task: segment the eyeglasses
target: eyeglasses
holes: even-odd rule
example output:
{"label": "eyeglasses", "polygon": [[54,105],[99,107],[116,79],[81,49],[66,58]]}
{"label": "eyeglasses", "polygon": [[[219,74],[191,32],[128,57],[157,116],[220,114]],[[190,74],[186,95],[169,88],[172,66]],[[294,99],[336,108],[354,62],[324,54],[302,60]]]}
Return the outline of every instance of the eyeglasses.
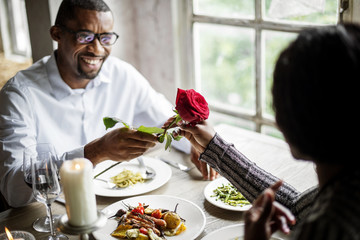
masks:
{"label": "eyeglasses", "polygon": [[96,38],[98,39],[102,46],[109,46],[114,44],[118,38],[119,37],[115,32],[111,32],[101,33],[96,34],[93,32],[85,30],[77,31],[75,31],[71,30],[64,26],[58,26],[70,33],[75,34],[77,42],[80,44],[87,44],[92,43],[95,39]]}

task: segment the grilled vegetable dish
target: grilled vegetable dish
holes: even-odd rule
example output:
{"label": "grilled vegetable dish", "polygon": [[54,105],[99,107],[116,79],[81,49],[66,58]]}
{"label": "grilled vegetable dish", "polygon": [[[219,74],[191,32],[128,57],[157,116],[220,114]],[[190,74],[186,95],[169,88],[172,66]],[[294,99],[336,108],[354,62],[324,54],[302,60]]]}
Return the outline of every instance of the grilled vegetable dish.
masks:
{"label": "grilled vegetable dish", "polygon": [[139,203],[138,207],[127,206],[128,210],[120,209],[113,217],[118,221],[118,225],[116,229],[111,233],[111,236],[121,239],[146,240],[162,240],[166,239],[165,236],[174,236],[180,234],[186,230],[185,221],[176,213],[177,205],[175,207],[174,211],[167,210],[163,209],[152,209],[147,205]]}

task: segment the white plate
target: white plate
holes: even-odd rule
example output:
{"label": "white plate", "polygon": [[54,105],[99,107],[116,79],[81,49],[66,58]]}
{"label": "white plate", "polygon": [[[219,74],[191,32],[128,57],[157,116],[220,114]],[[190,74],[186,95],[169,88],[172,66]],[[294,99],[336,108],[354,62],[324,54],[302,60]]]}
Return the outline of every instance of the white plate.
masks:
{"label": "white plate", "polygon": [[[156,175],[153,179],[145,181],[144,183],[138,183],[123,189],[113,189],[109,188],[106,182],[101,181],[97,180],[93,180],[95,189],[95,194],[100,196],[111,197],[125,197],[138,195],[152,191],[162,186],[170,180],[172,173],[171,168],[165,163],[157,159],[148,157],[143,157],[145,165],[150,167],[156,171]],[[110,178],[118,174],[125,169],[130,170],[134,172],[139,172],[140,170],[138,162],[135,158],[134,160],[128,162],[124,162],[110,169],[98,177],[99,179],[110,180]],[[94,176],[109,167],[116,162],[108,160],[101,163],[96,166],[94,170]]]}
{"label": "white plate", "polygon": [[[238,224],[224,227],[214,231],[202,238],[201,240],[220,240],[218,239],[225,240],[243,240],[244,234],[244,226],[246,226],[242,223],[243,224]],[[279,234],[275,233],[274,233],[270,239],[271,240],[281,240],[284,238],[280,238]]]}
{"label": "white plate", "polygon": [[205,197],[207,201],[208,201],[212,204],[223,209],[225,209],[235,211],[245,211],[251,208],[251,205],[239,206],[233,206],[226,204],[220,200],[219,199],[218,201],[216,197],[210,197],[214,195],[214,193],[213,191],[218,187],[223,185],[221,184],[228,184],[229,182],[226,178],[222,177],[219,178],[211,182],[205,187],[204,192]]}
{"label": "white plate", "polygon": [[[161,208],[171,210],[175,209],[176,204],[178,204],[177,211],[181,218],[185,219],[185,226],[188,228],[184,232],[176,236],[166,237],[169,240],[187,240],[194,239],[200,235],[204,229],[206,221],[205,214],[198,206],[193,203],[189,201],[184,199],[171,196],[163,195],[145,195],[130,198],[119,201],[103,209],[103,213],[108,217],[113,216],[120,208],[127,210],[123,204],[123,203],[128,204],[134,206],[138,206],[138,203],[143,203],[147,205],[151,208]],[[111,219],[107,221],[106,226],[92,234],[98,239],[117,239],[110,236],[111,233],[116,229],[117,225],[117,221]]]}

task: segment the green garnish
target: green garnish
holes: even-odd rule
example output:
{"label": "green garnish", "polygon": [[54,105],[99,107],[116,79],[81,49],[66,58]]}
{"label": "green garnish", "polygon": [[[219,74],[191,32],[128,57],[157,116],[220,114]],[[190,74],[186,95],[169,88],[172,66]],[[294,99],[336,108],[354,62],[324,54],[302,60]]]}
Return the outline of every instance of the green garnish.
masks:
{"label": "green garnish", "polygon": [[210,196],[218,198],[215,200],[220,200],[226,204],[232,206],[239,206],[241,207],[245,205],[249,205],[251,203],[230,183],[228,183],[228,184],[217,187],[214,191],[214,195]]}

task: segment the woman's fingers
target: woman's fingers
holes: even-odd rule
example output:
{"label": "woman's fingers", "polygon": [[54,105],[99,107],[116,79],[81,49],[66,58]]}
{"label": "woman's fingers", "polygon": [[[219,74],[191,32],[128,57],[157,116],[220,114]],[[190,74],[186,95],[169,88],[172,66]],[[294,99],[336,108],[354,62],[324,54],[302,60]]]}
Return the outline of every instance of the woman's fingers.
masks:
{"label": "woman's fingers", "polygon": [[280,180],[278,181],[269,187],[271,189],[275,192],[278,190],[279,190],[279,189],[283,183],[283,182],[284,181]]}
{"label": "woman's fingers", "polygon": [[292,225],[294,225],[296,222],[296,220],[294,216],[289,209],[279,203],[275,201],[273,204],[275,208],[275,214],[280,215],[285,217],[286,222]]}
{"label": "woman's fingers", "polygon": [[259,204],[261,204],[257,206],[262,207],[262,212],[258,220],[265,223],[271,217],[272,213],[272,204],[274,200],[274,194],[270,189],[269,191],[268,189],[264,191],[263,196]]}

